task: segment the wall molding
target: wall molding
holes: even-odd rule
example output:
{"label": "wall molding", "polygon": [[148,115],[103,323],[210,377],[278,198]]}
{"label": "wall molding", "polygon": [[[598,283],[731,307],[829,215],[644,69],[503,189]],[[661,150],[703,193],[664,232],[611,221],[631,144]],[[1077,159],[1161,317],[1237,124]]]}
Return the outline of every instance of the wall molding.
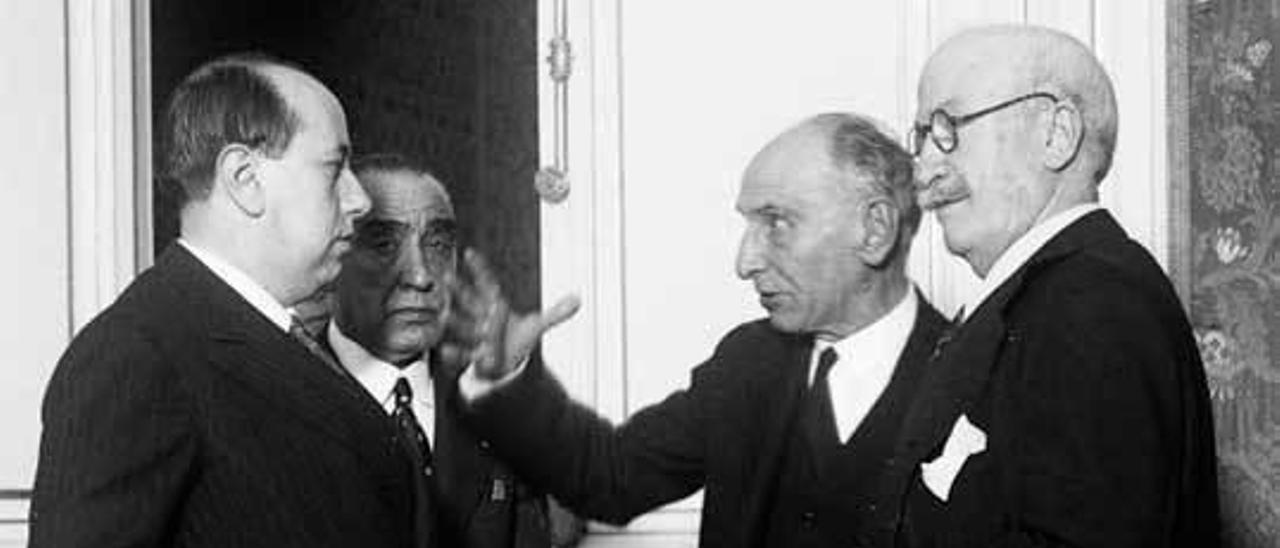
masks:
{"label": "wall molding", "polygon": [[[138,170],[136,102],[135,61],[148,53],[135,45],[135,2],[131,0],[67,0],[68,137],[70,233],[70,293],[71,319],[68,334],[74,334],[112,300],[136,276],[138,261]],[[139,2],[144,15],[147,2]]]}
{"label": "wall molding", "polygon": [[[625,306],[621,290],[622,232],[621,192],[622,184],[619,25],[621,7],[618,0],[564,3],[566,32],[574,46],[573,75],[568,81],[565,131],[569,154],[557,160],[557,137],[552,131],[540,131],[540,161],[546,166],[561,160],[571,189],[566,199],[557,203],[542,202],[540,214],[541,232],[542,303],[548,305],[571,293],[581,293],[582,305],[579,316],[547,334],[541,346],[546,363],[557,373],[569,392],[582,401],[594,403],[601,412],[613,420],[622,420],[625,411],[623,326]],[[539,123],[542,128],[558,127],[555,84],[549,70],[542,70],[539,79]],[[556,36],[555,0],[540,0],[538,13],[540,60],[551,54],[551,42]]]}

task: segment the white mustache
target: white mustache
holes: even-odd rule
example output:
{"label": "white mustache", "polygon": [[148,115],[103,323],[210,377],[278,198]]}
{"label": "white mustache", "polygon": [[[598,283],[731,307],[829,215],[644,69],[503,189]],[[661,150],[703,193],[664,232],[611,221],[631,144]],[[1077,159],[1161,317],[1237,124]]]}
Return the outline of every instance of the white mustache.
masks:
{"label": "white mustache", "polygon": [[916,192],[918,205],[927,212],[962,200],[968,197],[969,193],[968,184],[960,177],[956,177],[950,166],[944,164],[922,165],[917,164],[917,171]]}
{"label": "white mustache", "polygon": [[966,185],[954,182],[950,184],[933,184],[923,189],[918,192],[917,200],[922,210],[931,211],[961,201],[969,197],[969,191]]}

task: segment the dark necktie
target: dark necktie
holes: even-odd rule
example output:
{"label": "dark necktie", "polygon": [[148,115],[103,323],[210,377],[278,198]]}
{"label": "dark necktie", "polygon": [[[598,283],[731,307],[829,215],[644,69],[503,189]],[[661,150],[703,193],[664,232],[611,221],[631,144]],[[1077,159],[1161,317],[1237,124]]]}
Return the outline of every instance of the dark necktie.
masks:
{"label": "dark necktie", "polygon": [[424,547],[431,546],[434,527],[433,506],[433,483],[431,478],[433,471],[430,444],[412,409],[413,392],[407,380],[401,376],[396,382],[393,389],[394,405],[392,416],[401,443],[413,463],[415,472],[414,484],[415,496],[415,528],[416,546]]}
{"label": "dark necktie", "polygon": [[836,351],[829,347],[820,354],[813,383],[806,394],[804,428],[814,451],[824,452],[839,445],[841,442],[835,420],[828,378],[828,374],[838,358]]}
{"label": "dark necktie", "polygon": [[313,337],[305,328],[298,318],[294,317],[291,322],[289,330],[289,335],[301,344],[313,355],[319,359],[332,370],[342,376],[346,375],[334,356]]}

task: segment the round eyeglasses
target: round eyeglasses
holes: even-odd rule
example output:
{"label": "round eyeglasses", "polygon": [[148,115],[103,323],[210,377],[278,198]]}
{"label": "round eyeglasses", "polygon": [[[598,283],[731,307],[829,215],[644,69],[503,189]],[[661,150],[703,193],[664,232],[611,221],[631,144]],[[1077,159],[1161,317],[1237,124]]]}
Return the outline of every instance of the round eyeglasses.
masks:
{"label": "round eyeglasses", "polygon": [[913,156],[919,156],[923,150],[926,135],[939,151],[945,154],[953,152],[958,144],[958,129],[982,117],[1024,101],[1037,98],[1046,98],[1056,102],[1060,101],[1058,97],[1048,92],[1033,92],[1028,94],[1016,97],[965,115],[955,116],[942,109],[936,109],[931,113],[927,124],[915,123],[910,133],[908,144],[909,153]]}

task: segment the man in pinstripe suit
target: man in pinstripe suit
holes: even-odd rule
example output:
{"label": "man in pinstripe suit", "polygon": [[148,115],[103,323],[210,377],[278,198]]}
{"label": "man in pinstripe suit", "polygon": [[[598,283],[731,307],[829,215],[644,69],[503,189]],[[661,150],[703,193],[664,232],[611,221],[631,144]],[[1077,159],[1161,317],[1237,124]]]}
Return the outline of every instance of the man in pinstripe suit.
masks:
{"label": "man in pinstripe suit", "polygon": [[31,546],[426,546],[425,535],[415,531],[414,470],[389,420],[302,330],[289,307],[331,282],[350,243],[353,222],[370,204],[348,167],[349,145],[345,117],[337,98],[311,75],[284,63],[256,56],[233,56],[197,68],[176,90],[167,113],[168,172],[184,191],[181,238],[76,337],[60,361],[44,399],[42,440],[31,514]]}

